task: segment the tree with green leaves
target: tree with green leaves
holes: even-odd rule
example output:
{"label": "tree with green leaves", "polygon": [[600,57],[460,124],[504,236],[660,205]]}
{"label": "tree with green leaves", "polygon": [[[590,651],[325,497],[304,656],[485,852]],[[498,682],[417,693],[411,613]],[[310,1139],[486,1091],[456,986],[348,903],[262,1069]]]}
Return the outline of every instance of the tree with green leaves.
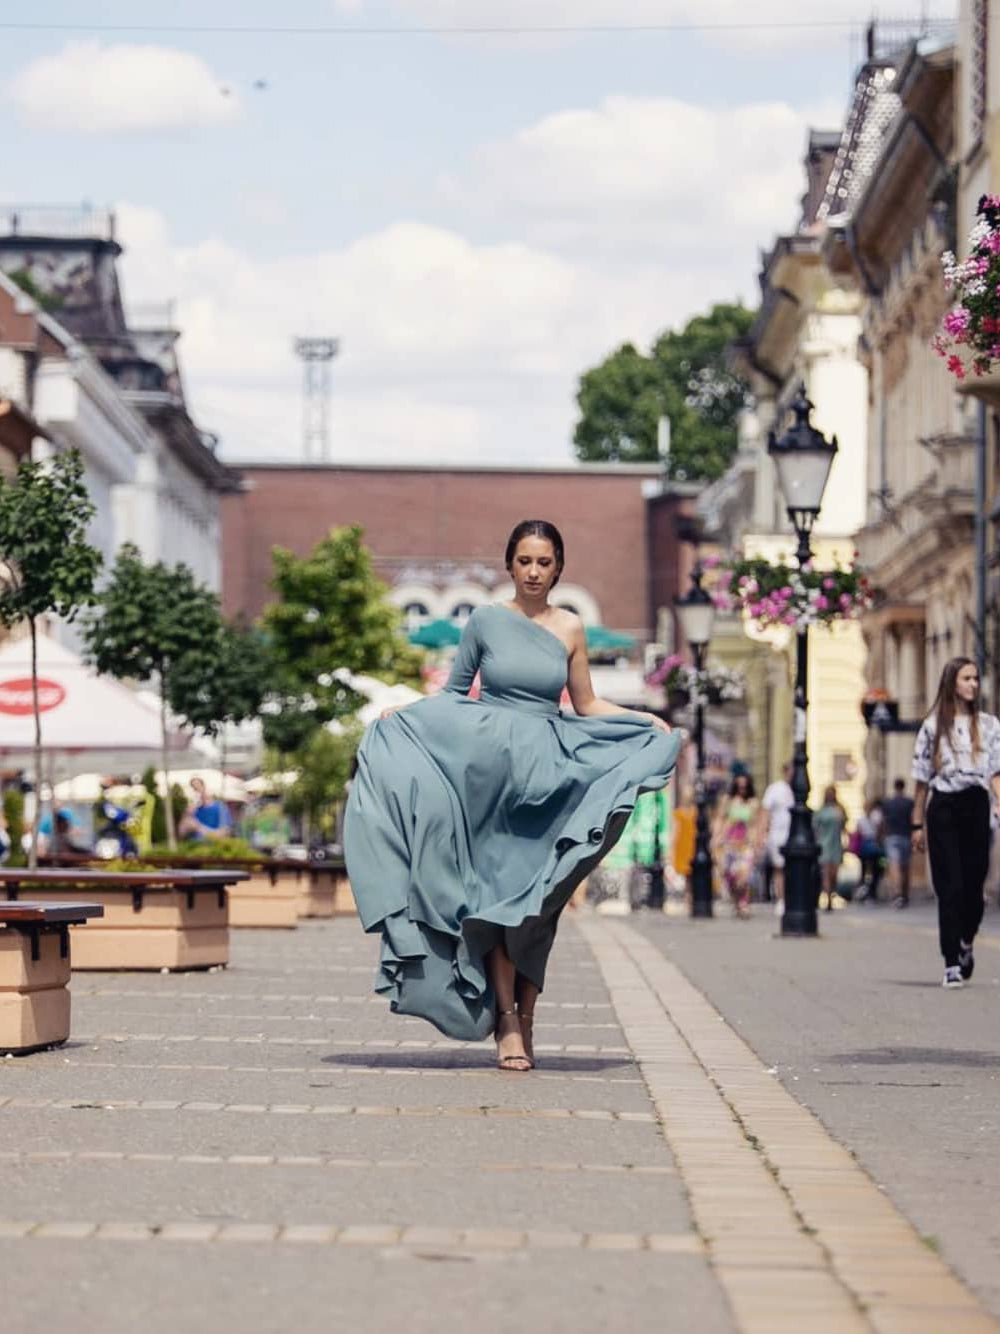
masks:
{"label": "tree with green leaves", "polygon": [[662,416],[671,419],[671,446],[667,471],[677,480],[713,479],[723,474],[737,448],[737,415],[746,402],[749,387],[726,366],[727,347],[749,331],[754,315],[741,305],[720,304],[688,321],[682,330],[661,333],[647,355],[628,342],[581,376],[577,397],[580,413],[573,437],[578,458],[584,461],[656,462],[658,422]]}
{"label": "tree with green leaves", "polygon": [[[86,622],[85,637],[89,656],[99,672],[140,682],[155,680],[160,696],[162,758],[165,786],[170,790],[168,708],[187,718],[198,707],[194,682],[208,679],[217,666],[221,621],[217,596],[196,580],[191,570],[183,564],[168,566],[162,562],[146,565],[134,544],[122,546],[100,598],[99,611]],[[165,802],[168,843],[172,849],[177,845],[173,803]]]}
{"label": "tree with green leaves", "polygon": [[373,675],[388,682],[419,682],[421,655],[401,636],[399,612],[388,602],[385,585],[376,577],[360,526],[335,528],[303,558],[279,547],[273,551],[275,601],[266,607],[261,621],[273,663],[271,694],[263,715],[265,741],[286,756],[299,750],[324,723],[354,714],[365,700],[337,674],[342,670]]}
{"label": "tree with green leaves", "polygon": [[171,680],[170,705],[176,712],[183,715],[192,726],[213,737],[221,734],[223,738],[221,768],[226,770],[225,731],[227,725],[240,723],[258,716],[264,700],[272,686],[273,664],[265,637],[259,629],[220,621],[218,636],[214,642],[215,664],[207,673],[202,659],[183,658],[175,664]]}
{"label": "tree with green leaves", "polygon": [[324,727],[316,729],[295,756],[297,779],[285,792],[284,805],[286,813],[303,821],[303,836],[307,843],[310,833],[331,836],[336,826],[336,807],[344,793],[361,733],[360,727],[348,726],[341,732],[331,732]]}
{"label": "tree with green leaves", "polygon": [[0,477],[0,623],[10,628],[27,621],[31,646],[31,671],[34,724],[34,772],[36,815],[32,830],[30,866],[37,866],[37,832],[42,770],[42,734],[38,695],[37,644],[39,619],[54,615],[68,622],[93,601],[95,580],[101,564],[101,554],[87,541],[87,529],[95,511],[83,479],[83,465],[78,451],[67,451],[44,461],[21,460],[13,481]]}

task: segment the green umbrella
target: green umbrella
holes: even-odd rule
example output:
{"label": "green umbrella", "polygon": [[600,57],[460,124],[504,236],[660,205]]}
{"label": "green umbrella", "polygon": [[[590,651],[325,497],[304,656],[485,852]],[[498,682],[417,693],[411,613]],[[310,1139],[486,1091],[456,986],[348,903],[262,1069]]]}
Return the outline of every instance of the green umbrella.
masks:
{"label": "green umbrella", "polygon": [[461,629],[451,621],[444,619],[437,619],[427,623],[408,636],[411,644],[430,649],[437,649],[458,644],[461,637]]}
{"label": "green umbrella", "polygon": [[631,636],[599,625],[586,627],[586,641],[588,649],[595,651],[631,650],[634,646],[635,642]]}

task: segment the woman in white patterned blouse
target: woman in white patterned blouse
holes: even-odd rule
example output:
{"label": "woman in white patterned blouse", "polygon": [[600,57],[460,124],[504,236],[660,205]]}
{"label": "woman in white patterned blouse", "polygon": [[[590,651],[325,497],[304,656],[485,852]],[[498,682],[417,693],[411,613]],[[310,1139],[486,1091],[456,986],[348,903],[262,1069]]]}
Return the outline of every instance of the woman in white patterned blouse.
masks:
{"label": "woman in white patterned blouse", "polygon": [[984,912],[984,888],[990,854],[990,791],[1000,800],[1000,720],[979,709],[979,673],[974,661],[960,656],[946,663],[932,710],[922,724],[915,743],[912,775],[916,782],[912,837],[915,851],[922,852],[925,846],[924,829],[934,891],[938,902],[940,944],[945,964],[944,987],[959,988],[973,975],[973,942]]}

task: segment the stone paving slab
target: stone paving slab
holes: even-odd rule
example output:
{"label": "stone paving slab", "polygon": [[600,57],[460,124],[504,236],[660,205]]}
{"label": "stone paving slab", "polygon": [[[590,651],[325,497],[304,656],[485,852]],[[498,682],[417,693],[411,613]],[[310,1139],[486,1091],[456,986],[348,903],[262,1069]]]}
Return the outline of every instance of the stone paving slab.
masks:
{"label": "stone paving slab", "polygon": [[[992,947],[981,950],[977,984],[956,996],[963,1008],[946,1006],[952,995],[930,981],[939,969],[926,934],[888,914],[872,913],[870,929],[858,930],[843,913],[822,920],[820,940],[799,941],[776,938],[773,917],[741,922],[722,917],[707,923],[639,917],[635,922],[665,962],[694,981],[713,1008],[692,988],[689,1009],[728,1017],[759,1054],[758,1072],[732,1059],[734,1035],[729,1025],[698,1037],[698,1055],[744,1117],[746,1132],[762,1142],[758,1120],[772,1118],[765,1154],[805,1217],[820,1228],[846,1281],[864,1298],[869,1317],[880,1329],[955,1329],[958,1308],[974,1329],[998,1327],[965,1288],[945,1302],[935,1298],[927,1258],[938,1264],[938,1251],[969,1281],[985,1304],[998,1311],[995,1257],[997,1242],[995,1130],[998,1122],[994,1073],[1000,1054],[994,1017]],[[845,1144],[799,1129],[801,1102],[812,1108]],[[855,1152],[871,1174],[873,1190],[857,1192]],[[672,1005],[672,1017],[684,1026],[686,1014]],[[915,1226],[905,1224],[889,1199],[893,1199]],[[951,1095],[942,1101],[937,1085],[943,1079]],[[917,1323],[914,1308],[928,1312]],[[872,1220],[862,1218],[861,1199]]]}
{"label": "stone paving slab", "polygon": [[[137,1062],[116,1064],[99,1061],[96,1053],[93,1062],[27,1070],[0,1072],[0,1096],[19,1097],[28,1088],[37,1100],[71,1098],[80,1102],[101,1102],[128,1099],[189,1101],[193,1079],[198,1081],[199,1098],[227,1104],[246,1102],[292,1104],[305,1098],[314,1103],[363,1099],[365,1104],[400,1106],[436,1106],[441,1104],[443,1083],[458,1082],[464,1104],[536,1108],[572,1108],[583,1103],[587,1109],[649,1114],[648,1099],[641,1081],[597,1075],[554,1074],[543,1064],[528,1090],[506,1077],[498,1077],[493,1065],[465,1070],[397,1070],[392,1066],[357,1067],[301,1066],[289,1070],[249,1064],[222,1065],[198,1064],[151,1065]],[[420,1059],[419,1052],[405,1058],[408,1063]]]}
{"label": "stone paving slab", "polygon": [[[46,1242],[0,1242],[6,1309],[19,1312],[11,1334],[51,1334],[54,1312],[72,1313],[73,1334],[214,1334],[229,1328],[260,1334],[324,1334],[343,1329],[369,1334],[398,1328],[412,1334],[522,1334],[531,1329],[560,1334],[589,1334],[616,1328],[639,1334],[690,1331],[700,1334],[732,1334],[732,1325],[704,1259],[689,1255],[538,1248],[515,1251],[447,1250],[434,1243],[408,1248],[341,1247],[311,1243],[219,1245],[182,1243],[72,1242],[53,1239]],[[59,1274],[57,1290],[30,1273],[35,1262]],[[73,1294],[71,1305],[59,1293]]]}
{"label": "stone paving slab", "polygon": [[6,1148],[18,1132],[23,1147],[38,1150],[69,1147],[104,1150],[217,1153],[222,1152],[318,1154],[327,1153],[356,1157],[390,1158],[410,1156],[416,1141],[430,1162],[477,1163],[485,1159],[507,1161],[520,1155],[533,1161],[597,1161],[650,1164],[672,1161],[657,1127],[650,1124],[539,1117],[433,1116],[415,1118],[381,1115],[229,1114],[217,1103],[206,1101],[201,1112],[50,1111],[46,1109],[0,1110],[0,1138]]}
{"label": "stone paving slab", "polygon": [[532,1175],[516,1170],[470,1170],[469,1165],[427,1167],[407,1161],[399,1168],[388,1158],[382,1168],[361,1169],[272,1163],[250,1167],[235,1163],[152,1161],[142,1154],[126,1160],[3,1163],[3,1218],[64,1219],[67,1198],[75,1199],[91,1221],[104,1222],[119,1220],[258,1222],[314,1224],[413,1224],[464,1229],[484,1226],[583,1233],[644,1234],[655,1218],[657,1232],[692,1235],[688,1211],[675,1176],[597,1172],[548,1172],[536,1167]]}
{"label": "stone paving slab", "polygon": [[[75,1044],[34,1060],[0,1064],[0,1134],[7,1191],[0,1215],[0,1255],[16,1252],[14,1299],[26,1334],[73,1320],[73,1329],[180,1331],[226,1327],[260,1330],[379,1329],[404,1321],[408,1330],[467,1328],[470,1320],[487,1333],[537,1324],[547,1329],[604,1330],[623,1318],[631,1330],[661,1330],[667,1307],[694,1328],[729,1334],[732,1321],[694,1230],[681,1184],[591,953],[572,929],[559,944],[539,1025],[544,1064],[536,1079],[496,1072],[491,1047],[449,1043],[424,1025],[405,1023],[366,995],[373,967],[345,962],[372,954],[354,922],[332,922],[284,937],[274,932],[235,937],[233,970],[186,976],[85,975],[75,978]],[[55,1265],[62,1278],[41,1303],[33,1297],[36,1282]],[[95,1293],[110,1286],[117,1296],[111,1316]],[[286,1034],[297,1041],[249,1042],[235,1039]],[[155,1291],[171,1293],[169,1304],[150,1302]],[[85,1041],[89,1031],[117,1036]],[[319,1002],[321,994],[354,998]]]}

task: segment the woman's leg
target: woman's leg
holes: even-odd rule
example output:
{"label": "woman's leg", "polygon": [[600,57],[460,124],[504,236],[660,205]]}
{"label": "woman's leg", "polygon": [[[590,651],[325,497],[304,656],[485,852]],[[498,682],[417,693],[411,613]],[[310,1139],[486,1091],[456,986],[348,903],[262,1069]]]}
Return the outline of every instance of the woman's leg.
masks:
{"label": "woman's leg", "polygon": [[962,942],[971,946],[982,920],[985,905],[984,892],[990,856],[989,798],[984,789],[973,789],[962,803],[957,823],[960,831],[959,848],[962,872],[962,884],[959,908],[959,923]]}
{"label": "woman's leg", "polygon": [[961,836],[954,817],[957,794],[935,794],[928,805],[925,817],[928,857],[930,865],[932,883],[938,906],[940,948],[946,967],[958,966],[962,926],[960,905],[962,901],[962,866],[960,848]]}
{"label": "woman's leg", "polygon": [[496,1037],[498,1052],[498,1064],[505,1069],[519,1071],[530,1070],[531,1064],[526,1053],[515,1003],[515,969],[503,945],[499,944],[490,951],[488,958],[491,978],[495,992],[497,1012]]}
{"label": "woman's leg", "polygon": [[516,974],[515,993],[518,1016],[525,1050],[529,1060],[534,1064],[533,1039],[533,1020],[535,1007],[539,993],[539,988],[522,975]]}
{"label": "woman's leg", "polygon": [[835,890],[837,877],[837,866],[833,863],[824,862],[821,868],[823,889],[826,895],[826,910],[830,911],[833,907],[833,895]]}

